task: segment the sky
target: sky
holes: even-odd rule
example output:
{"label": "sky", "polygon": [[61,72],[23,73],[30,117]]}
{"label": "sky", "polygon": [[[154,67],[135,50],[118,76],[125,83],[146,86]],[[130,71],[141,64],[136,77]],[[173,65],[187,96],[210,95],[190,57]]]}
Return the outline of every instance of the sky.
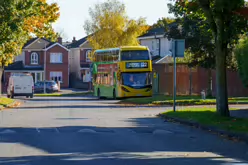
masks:
{"label": "sky", "polygon": [[[105,0],[48,0],[48,2],[57,2],[60,7],[60,18],[53,26],[56,32],[60,32],[65,41],[71,41],[75,35],[77,40],[86,36],[86,34],[83,27],[85,20],[89,19],[88,9],[92,7],[97,3],[107,1]],[[145,17],[149,25],[155,23],[159,18],[173,16],[168,14],[167,2],[171,2],[168,0],[119,0],[126,5],[126,9],[127,13],[130,18],[137,19],[140,17]]]}

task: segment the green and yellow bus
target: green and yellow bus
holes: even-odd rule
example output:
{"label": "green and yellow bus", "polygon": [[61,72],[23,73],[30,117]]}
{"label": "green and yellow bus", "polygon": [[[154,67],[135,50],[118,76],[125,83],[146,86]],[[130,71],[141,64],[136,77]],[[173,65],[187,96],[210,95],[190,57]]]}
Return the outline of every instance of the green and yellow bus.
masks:
{"label": "green and yellow bus", "polygon": [[93,52],[92,74],[93,80],[93,85],[94,95],[99,98],[103,97],[118,98],[137,97],[142,96],[152,96],[152,61],[150,53],[149,48],[144,46],[124,46],[126,47],[113,48],[111,49],[97,50]]}

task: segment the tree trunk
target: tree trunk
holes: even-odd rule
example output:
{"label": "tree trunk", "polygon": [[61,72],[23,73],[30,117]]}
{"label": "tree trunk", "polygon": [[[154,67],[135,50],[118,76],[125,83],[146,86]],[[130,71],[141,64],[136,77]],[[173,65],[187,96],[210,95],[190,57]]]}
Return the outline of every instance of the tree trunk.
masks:
{"label": "tree trunk", "polygon": [[215,41],[217,42],[216,45],[216,97],[217,105],[216,103],[217,112],[222,116],[230,116],[229,112],[228,101],[227,83],[226,74],[226,53],[227,47],[223,46],[222,38],[219,38]]}
{"label": "tree trunk", "polygon": [[210,69],[208,69],[208,83],[207,96],[206,94],[207,98],[212,98],[212,70]]}

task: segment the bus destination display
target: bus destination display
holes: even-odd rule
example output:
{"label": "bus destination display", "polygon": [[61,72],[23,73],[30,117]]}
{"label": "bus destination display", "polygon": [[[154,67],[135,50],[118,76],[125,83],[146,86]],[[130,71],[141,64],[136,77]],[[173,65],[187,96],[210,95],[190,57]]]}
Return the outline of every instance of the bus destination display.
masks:
{"label": "bus destination display", "polygon": [[126,66],[127,69],[138,68],[148,68],[148,62],[128,62],[127,61]]}

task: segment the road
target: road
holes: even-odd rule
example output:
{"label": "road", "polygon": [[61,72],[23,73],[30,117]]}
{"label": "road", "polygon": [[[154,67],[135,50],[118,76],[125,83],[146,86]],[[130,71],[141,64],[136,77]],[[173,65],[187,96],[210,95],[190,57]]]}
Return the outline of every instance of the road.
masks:
{"label": "road", "polygon": [[126,107],[117,105],[116,101],[106,100],[101,101],[90,98],[82,97],[64,98],[35,98],[31,100],[22,99],[24,103],[19,108],[0,112],[0,165],[77,165],[81,164],[88,165],[162,165],[166,164],[177,165],[193,164],[209,165],[241,165],[248,164],[248,145],[241,142],[230,141],[213,134],[189,127],[163,121],[155,116],[169,108],[141,107]]}

